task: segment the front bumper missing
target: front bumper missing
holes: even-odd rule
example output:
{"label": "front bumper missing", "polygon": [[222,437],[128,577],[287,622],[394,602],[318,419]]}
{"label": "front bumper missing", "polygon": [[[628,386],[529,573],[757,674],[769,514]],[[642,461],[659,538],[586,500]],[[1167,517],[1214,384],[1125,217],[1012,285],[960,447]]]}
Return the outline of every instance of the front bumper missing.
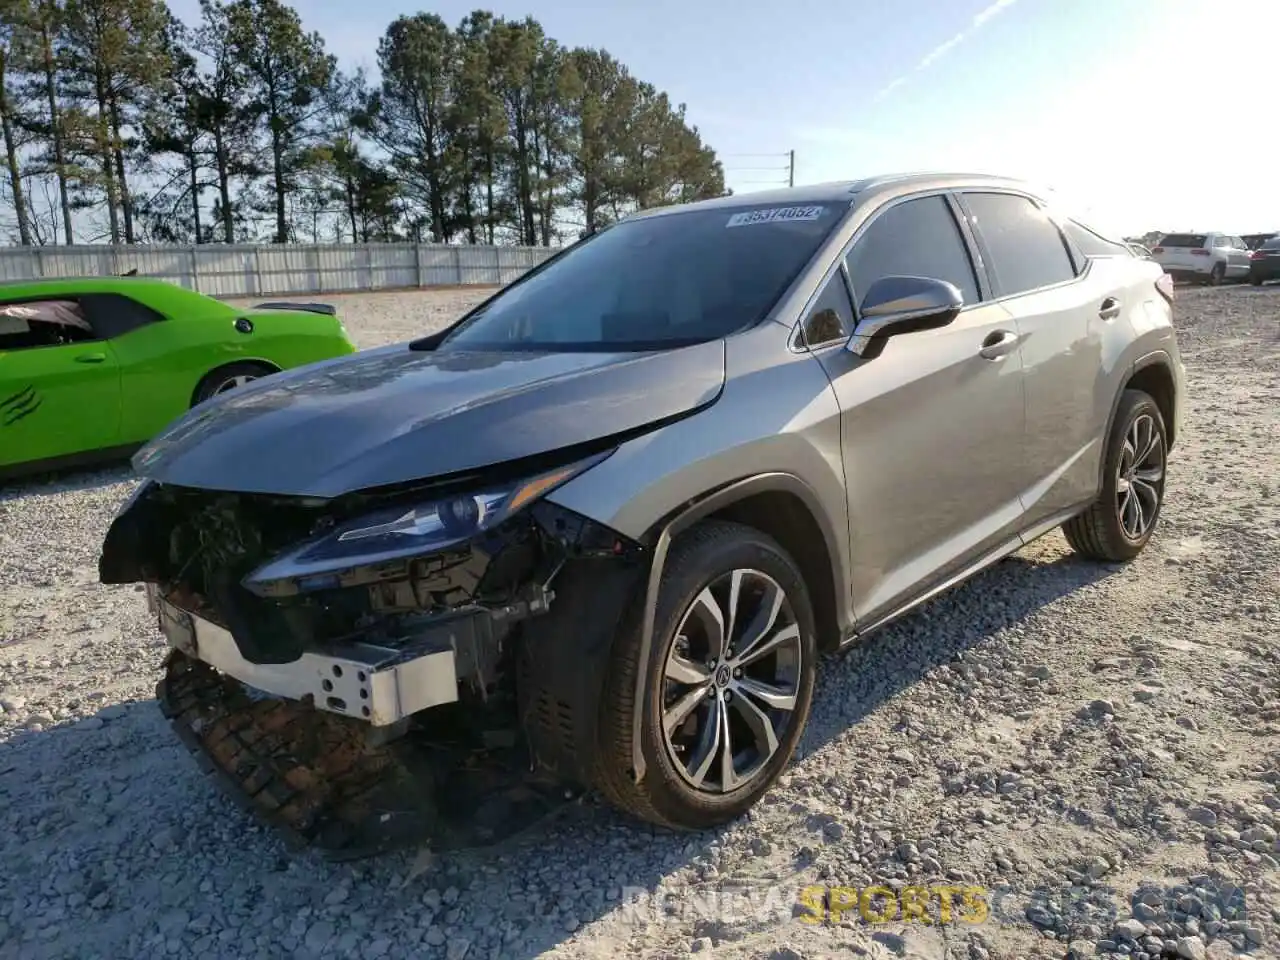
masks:
{"label": "front bumper missing", "polygon": [[243,658],[232,635],[220,626],[173,605],[148,584],[146,596],[162,632],[173,648],[255,689],[292,700],[313,703],[317,709],[363,720],[376,727],[389,726],[415,713],[458,700],[455,648],[470,621],[462,619],[440,625],[426,642],[401,650],[364,643],[346,643],[330,654],[306,652],[298,660],[284,664],[255,664]]}
{"label": "front bumper missing", "polygon": [[[252,696],[249,684],[174,646],[165,662],[165,674],[156,688],[161,710],[204,771],[239,805],[280,832],[293,850],[314,849],[327,859],[341,862],[423,843],[439,851],[489,846],[509,839],[570,808],[562,785],[530,775],[530,759],[525,745],[489,746],[471,724],[462,724],[474,735],[457,735],[441,722],[439,730],[418,731],[387,743],[370,737],[370,724],[341,711],[318,709],[315,698],[300,699]],[[190,618],[200,656],[220,657],[219,634],[200,618]],[[273,674],[257,673],[256,681],[271,684]],[[161,601],[155,608],[170,612],[178,609]]]}

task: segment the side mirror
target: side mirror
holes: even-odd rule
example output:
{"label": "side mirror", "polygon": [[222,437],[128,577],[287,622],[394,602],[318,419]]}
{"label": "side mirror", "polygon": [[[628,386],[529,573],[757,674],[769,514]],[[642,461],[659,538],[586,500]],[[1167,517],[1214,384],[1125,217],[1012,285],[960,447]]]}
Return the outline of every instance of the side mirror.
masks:
{"label": "side mirror", "polygon": [[958,288],[949,282],[924,277],[890,276],[875,281],[866,292],[860,307],[860,319],[845,348],[859,357],[870,357],[889,336],[943,327],[952,322],[964,306],[963,297]]}

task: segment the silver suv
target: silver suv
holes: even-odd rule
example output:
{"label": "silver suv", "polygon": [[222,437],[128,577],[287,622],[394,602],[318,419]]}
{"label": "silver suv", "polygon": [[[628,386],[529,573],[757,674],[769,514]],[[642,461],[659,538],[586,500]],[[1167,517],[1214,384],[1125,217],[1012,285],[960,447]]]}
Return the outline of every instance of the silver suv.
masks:
{"label": "silver suv", "polygon": [[1160,517],[1168,453],[1179,433],[1185,377],[1171,321],[1172,283],[1159,266],[1051,208],[1019,181],[967,175],[911,175],[807,187],[641,212],[577,242],[435,335],[268,377],[192,410],[134,458],[145,480],[110,528],[99,565],[104,583],[144,582],[171,648],[160,702],[187,743],[264,814],[323,847],[351,849],[360,831],[431,820],[452,800],[462,823],[493,789],[465,793],[475,763],[432,775],[445,734],[491,758],[494,724],[511,728],[506,742],[544,780],[594,786],[619,807],[656,824],[699,829],[735,818],[758,800],[788,763],[809,715],[819,653],[844,647],[1060,525],[1075,552],[1103,562],[1129,561],[1145,547]]}

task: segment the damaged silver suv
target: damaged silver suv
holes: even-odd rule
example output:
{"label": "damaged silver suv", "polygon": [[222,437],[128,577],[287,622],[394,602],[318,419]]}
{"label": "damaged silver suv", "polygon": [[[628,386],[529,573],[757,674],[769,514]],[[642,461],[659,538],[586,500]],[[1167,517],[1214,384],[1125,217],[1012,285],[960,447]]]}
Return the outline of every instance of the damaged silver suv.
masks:
{"label": "damaged silver suv", "polygon": [[1184,374],[1171,322],[1173,290],[1161,268],[1057,210],[1029,185],[993,177],[915,174],[762,193],[642,212],[580,240],[434,335],[269,377],[193,409],[134,458],[143,482],[109,529],[99,565],[104,584],[143,583],[170,646],[160,704],[195,754],[255,810],[334,856],[356,855],[429,834],[439,846],[494,838],[556,805],[566,786],[595,789],[620,808],[658,825],[699,829],[735,818],[761,797],[789,762],[810,711],[817,661],[1060,525],[1077,553],[1113,563],[1136,557],[1155,529],[1183,408]]}

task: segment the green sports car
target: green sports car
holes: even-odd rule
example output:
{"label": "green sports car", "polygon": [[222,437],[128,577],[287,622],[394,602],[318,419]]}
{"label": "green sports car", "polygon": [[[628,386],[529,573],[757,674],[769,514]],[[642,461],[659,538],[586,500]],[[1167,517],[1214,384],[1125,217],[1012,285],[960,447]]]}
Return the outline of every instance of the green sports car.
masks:
{"label": "green sports car", "polygon": [[88,277],[0,283],[0,478],[124,457],[192,406],[245,382],[286,369],[349,354],[356,350],[332,306],[323,304],[263,303],[249,310],[239,308],[159,279],[135,277]]}

